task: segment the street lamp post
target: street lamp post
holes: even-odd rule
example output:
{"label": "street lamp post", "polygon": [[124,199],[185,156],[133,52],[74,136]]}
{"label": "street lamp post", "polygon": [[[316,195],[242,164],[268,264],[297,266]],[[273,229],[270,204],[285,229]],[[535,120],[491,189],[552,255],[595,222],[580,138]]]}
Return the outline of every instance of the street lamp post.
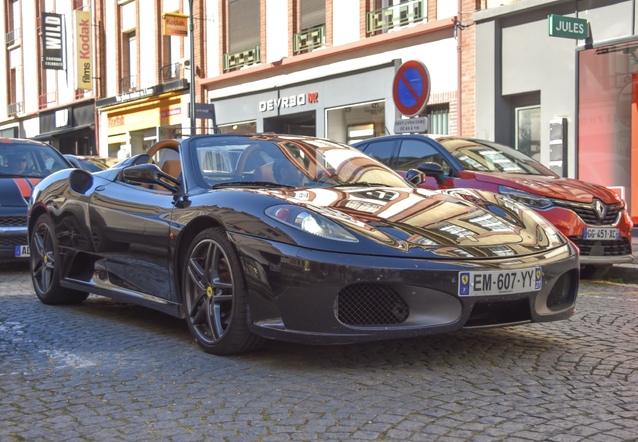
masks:
{"label": "street lamp post", "polygon": [[194,33],[193,0],[189,0],[189,9],[190,7],[189,21],[190,54],[190,126],[191,124],[190,132],[190,136],[195,135],[196,129],[195,106],[195,62]]}

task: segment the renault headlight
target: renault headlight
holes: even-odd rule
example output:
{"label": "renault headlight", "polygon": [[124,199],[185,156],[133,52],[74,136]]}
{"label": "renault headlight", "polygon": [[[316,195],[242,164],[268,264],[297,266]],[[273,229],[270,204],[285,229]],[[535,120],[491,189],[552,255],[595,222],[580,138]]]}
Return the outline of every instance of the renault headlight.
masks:
{"label": "renault headlight", "polygon": [[529,207],[536,209],[546,209],[552,206],[552,203],[550,199],[545,197],[505,186],[499,186],[498,190],[499,193],[512,199]]}

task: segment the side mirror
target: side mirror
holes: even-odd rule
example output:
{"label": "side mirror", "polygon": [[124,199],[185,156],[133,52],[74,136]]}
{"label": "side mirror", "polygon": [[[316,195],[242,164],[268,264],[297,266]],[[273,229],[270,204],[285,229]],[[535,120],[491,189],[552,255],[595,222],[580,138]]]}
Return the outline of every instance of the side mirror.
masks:
{"label": "side mirror", "polygon": [[430,176],[434,177],[436,181],[439,185],[445,183],[446,179],[442,168],[440,164],[432,162],[425,162],[427,163],[422,163],[417,166],[418,171],[423,172],[426,176]]}
{"label": "side mirror", "polygon": [[424,182],[426,177],[424,173],[418,170],[414,169],[409,169],[406,174],[406,180],[413,184],[418,186],[420,184]]}
{"label": "side mirror", "polygon": [[122,172],[122,177],[123,181],[132,184],[154,185],[158,185],[165,188],[175,194],[179,189],[180,182],[172,176],[161,171],[161,170],[156,164],[142,164],[125,168]]}

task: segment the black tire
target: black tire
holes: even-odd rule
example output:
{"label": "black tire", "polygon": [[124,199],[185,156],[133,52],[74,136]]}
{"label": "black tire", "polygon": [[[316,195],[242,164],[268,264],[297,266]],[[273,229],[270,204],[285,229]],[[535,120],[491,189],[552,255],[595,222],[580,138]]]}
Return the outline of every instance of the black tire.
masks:
{"label": "black tire", "polygon": [[47,215],[43,214],[36,221],[30,241],[30,267],[32,280],[35,292],[42,303],[50,305],[78,304],[84,301],[90,293],[63,288],[60,283],[61,262],[54,228]]}
{"label": "black tire", "polygon": [[611,269],[612,265],[593,265],[590,264],[586,265],[582,265],[580,269],[580,278],[584,280],[590,280],[599,279],[606,275],[610,269]]}
{"label": "black tire", "polygon": [[257,348],[263,340],[248,330],[247,306],[247,292],[241,267],[237,255],[222,228],[209,228],[198,234],[189,247],[183,271],[182,300],[188,326],[191,333],[200,347],[208,353],[219,355],[246,352]]}

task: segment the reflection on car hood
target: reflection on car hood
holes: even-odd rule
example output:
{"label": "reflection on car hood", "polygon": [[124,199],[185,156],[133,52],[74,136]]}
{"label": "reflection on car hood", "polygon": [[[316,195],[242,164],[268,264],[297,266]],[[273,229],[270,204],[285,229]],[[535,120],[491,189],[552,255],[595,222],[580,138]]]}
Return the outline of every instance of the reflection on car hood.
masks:
{"label": "reflection on car hood", "polygon": [[298,205],[303,205],[340,223],[362,236],[375,242],[405,251],[414,248],[426,249],[431,257],[441,256],[462,258],[514,256],[540,252],[565,244],[565,239],[547,222],[532,211],[499,195],[479,190],[459,189],[442,192],[419,189],[377,188],[318,188],[302,190],[267,191],[272,195]]}
{"label": "reflection on car hood", "polygon": [[17,207],[22,206],[27,206],[29,198],[31,195],[33,188],[40,180],[35,178],[0,178],[0,205]]}
{"label": "reflection on car hood", "polygon": [[548,197],[576,202],[591,203],[594,196],[607,204],[613,204],[621,201],[619,197],[612,191],[603,186],[585,182],[569,178],[559,178],[537,175],[527,175],[500,173],[488,173],[474,172],[477,180],[494,184],[509,186],[532,193]]}

